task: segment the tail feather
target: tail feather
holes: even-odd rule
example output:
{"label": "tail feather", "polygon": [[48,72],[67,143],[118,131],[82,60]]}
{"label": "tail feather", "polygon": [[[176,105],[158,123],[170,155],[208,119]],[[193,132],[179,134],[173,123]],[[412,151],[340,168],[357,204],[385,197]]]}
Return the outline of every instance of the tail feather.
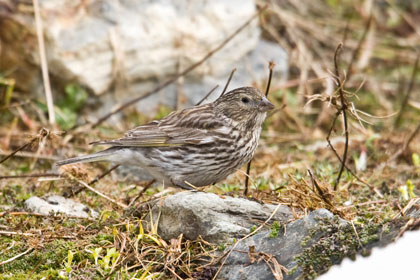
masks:
{"label": "tail feather", "polygon": [[106,150],[97,153],[86,155],[78,157],[71,158],[55,162],[59,166],[83,162],[93,162],[107,160],[111,154],[112,155],[114,153],[114,149],[111,148]]}

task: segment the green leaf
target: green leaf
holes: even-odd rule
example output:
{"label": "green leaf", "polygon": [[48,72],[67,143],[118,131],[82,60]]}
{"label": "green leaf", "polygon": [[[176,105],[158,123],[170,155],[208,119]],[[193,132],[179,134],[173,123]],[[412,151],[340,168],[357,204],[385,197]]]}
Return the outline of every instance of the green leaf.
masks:
{"label": "green leaf", "polygon": [[420,167],[420,157],[417,153],[413,153],[412,156],[412,161],[414,166],[416,167]]}
{"label": "green leaf", "polygon": [[398,189],[398,190],[400,193],[402,200],[408,200],[409,198],[408,190],[407,185],[402,185],[404,186],[400,186]]}
{"label": "green leaf", "polygon": [[55,112],[57,123],[61,129],[65,130],[69,129],[75,125],[76,123],[77,118],[77,114],[73,111],[68,108],[64,107],[64,108],[55,107]]}
{"label": "green leaf", "polygon": [[415,187],[411,180],[407,180],[406,185],[407,183],[407,188],[408,196],[411,198],[415,198],[416,196],[414,192],[414,189]]}
{"label": "green leaf", "polygon": [[62,108],[67,108],[71,110],[72,111],[76,111],[80,109],[84,104],[88,96],[87,92],[80,85],[74,84],[70,84],[65,87],[66,97],[61,103],[60,106]]}

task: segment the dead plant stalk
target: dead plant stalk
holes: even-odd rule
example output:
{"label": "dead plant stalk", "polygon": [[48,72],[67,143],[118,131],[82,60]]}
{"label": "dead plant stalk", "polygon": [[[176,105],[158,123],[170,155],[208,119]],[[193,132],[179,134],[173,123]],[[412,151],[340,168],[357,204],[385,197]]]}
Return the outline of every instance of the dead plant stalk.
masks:
{"label": "dead plant stalk", "polygon": [[45,46],[43,31],[42,21],[40,13],[39,0],[33,0],[34,12],[35,13],[36,29],[39,47],[39,50],[41,65],[44,87],[46,97],[49,119],[49,121],[52,126],[56,126],[56,121],[55,117],[53,97],[49,77],[48,66],[46,57]]}

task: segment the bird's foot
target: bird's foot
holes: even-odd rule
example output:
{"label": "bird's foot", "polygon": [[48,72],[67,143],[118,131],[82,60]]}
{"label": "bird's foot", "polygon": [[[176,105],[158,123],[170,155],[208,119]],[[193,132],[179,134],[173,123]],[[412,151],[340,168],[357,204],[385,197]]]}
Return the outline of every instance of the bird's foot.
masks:
{"label": "bird's foot", "polygon": [[185,181],[171,180],[171,182],[174,186],[187,190],[194,192],[199,192],[200,190],[196,187],[189,183]]}

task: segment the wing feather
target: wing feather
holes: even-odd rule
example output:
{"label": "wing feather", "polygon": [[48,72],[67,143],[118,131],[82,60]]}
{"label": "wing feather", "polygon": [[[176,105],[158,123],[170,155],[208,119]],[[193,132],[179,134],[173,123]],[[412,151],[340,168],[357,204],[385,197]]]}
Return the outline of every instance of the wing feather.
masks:
{"label": "wing feather", "polygon": [[139,126],[127,132],[123,138],[93,142],[90,144],[101,145],[121,146],[140,147],[151,147],[174,146],[189,144],[197,145],[207,143],[214,141],[213,133],[215,129],[219,128],[224,125],[216,119],[210,104],[200,106],[186,109],[172,113],[160,121],[153,121],[147,124]]}

